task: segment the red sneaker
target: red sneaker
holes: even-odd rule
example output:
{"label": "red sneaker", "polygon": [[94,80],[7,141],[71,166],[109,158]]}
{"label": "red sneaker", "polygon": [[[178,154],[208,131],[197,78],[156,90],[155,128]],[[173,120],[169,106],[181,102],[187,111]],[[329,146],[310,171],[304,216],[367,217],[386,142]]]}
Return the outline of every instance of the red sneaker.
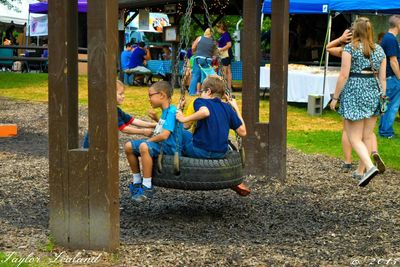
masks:
{"label": "red sneaker", "polygon": [[250,194],[251,190],[243,183],[240,184],[236,186],[230,188],[238,194],[238,195],[242,196],[246,196]]}

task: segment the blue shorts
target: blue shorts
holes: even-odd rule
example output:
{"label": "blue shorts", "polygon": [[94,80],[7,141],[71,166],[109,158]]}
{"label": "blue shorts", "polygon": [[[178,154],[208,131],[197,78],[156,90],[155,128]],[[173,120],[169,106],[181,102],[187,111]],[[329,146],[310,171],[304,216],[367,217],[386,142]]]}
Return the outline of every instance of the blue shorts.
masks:
{"label": "blue shorts", "polygon": [[[147,140],[142,139],[140,140],[133,140],[131,141],[132,149],[133,154],[139,157],[140,155],[140,146],[142,143],[146,143],[148,147],[150,155],[154,158],[158,156],[160,154],[161,148],[161,143],[152,142],[148,142]],[[163,154],[169,155],[173,155],[175,151],[174,151],[168,146],[164,146],[163,149]]]}
{"label": "blue shorts", "polygon": [[224,158],[226,154],[226,152],[224,153],[212,152],[204,150],[193,145],[193,138],[192,134],[188,131],[183,131],[183,155],[187,157],[194,158],[213,159],[217,159]]}

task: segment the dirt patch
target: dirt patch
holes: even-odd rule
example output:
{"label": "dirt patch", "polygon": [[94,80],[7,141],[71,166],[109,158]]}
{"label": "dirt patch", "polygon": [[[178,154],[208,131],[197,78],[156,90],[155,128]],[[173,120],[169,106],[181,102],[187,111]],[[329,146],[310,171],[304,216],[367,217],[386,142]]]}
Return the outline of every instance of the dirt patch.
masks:
{"label": "dirt patch", "polygon": [[[382,175],[377,176],[366,188],[359,188],[351,176],[340,172],[341,160],[319,155],[307,155],[292,149],[288,149],[287,180],[283,186],[278,180],[257,176],[248,176],[246,180],[253,191],[249,197],[241,198],[230,190],[199,192],[182,191],[159,188],[153,202],[138,206],[130,202],[127,187],[129,170],[121,148],[128,136],[120,136],[121,246],[117,254],[82,251],[68,251],[56,247],[51,254],[44,248],[49,236],[48,224],[49,214],[47,206],[49,201],[47,141],[47,105],[12,101],[0,98],[0,122],[18,123],[19,135],[15,138],[0,139],[0,251],[8,253],[15,251],[25,256],[32,252],[37,256],[54,258],[56,253],[66,252],[71,256],[81,253],[88,256],[101,256],[101,265],[116,266],[299,266],[347,266],[358,263],[365,265],[381,259],[396,259],[400,265],[400,197],[398,184],[400,173],[390,169]],[[87,127],[86,109],[81,109],[81,135]]]}

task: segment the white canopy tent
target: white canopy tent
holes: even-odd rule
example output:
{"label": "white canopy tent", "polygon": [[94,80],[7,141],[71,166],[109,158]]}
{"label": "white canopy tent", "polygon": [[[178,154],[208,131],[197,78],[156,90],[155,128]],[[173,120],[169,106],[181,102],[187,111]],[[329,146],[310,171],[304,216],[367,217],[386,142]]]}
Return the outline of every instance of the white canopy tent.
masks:
{"label": "white canopy tent", "polygon": [[11,23],[13,20],[14,24],[21,25],[23,25],[28,22],[29,12],[29,4],[36,3],[39,1],[35,0],[21,0],[21,2],[15,1],[11,3],[16,7],[17,11],[13,9],[8,9],[8,7],[4,5],[0,4],[0,22],[7,23]]}

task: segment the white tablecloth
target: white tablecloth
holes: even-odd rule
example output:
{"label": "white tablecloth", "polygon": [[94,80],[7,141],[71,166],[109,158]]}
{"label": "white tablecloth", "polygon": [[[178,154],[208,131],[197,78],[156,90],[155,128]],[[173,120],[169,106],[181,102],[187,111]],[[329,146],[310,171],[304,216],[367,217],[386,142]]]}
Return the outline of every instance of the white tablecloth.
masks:
{"label": "white tablecloth", "polygon": [[[324,76],[323,72],[321,73],[313,73],[309,71],[295,70],[288,70],[288,83],[287,102],[295,102],[308,103],[308,95],[323,95],[323,82]],[[324,106],[325,108],[330,100],[330,95],[334,93],[335,88],[338,76],[338,72],[332,73],[327,73],[325,89],[324,100]],[[260,88],[270,88],[270,67],[260,67]]]}

